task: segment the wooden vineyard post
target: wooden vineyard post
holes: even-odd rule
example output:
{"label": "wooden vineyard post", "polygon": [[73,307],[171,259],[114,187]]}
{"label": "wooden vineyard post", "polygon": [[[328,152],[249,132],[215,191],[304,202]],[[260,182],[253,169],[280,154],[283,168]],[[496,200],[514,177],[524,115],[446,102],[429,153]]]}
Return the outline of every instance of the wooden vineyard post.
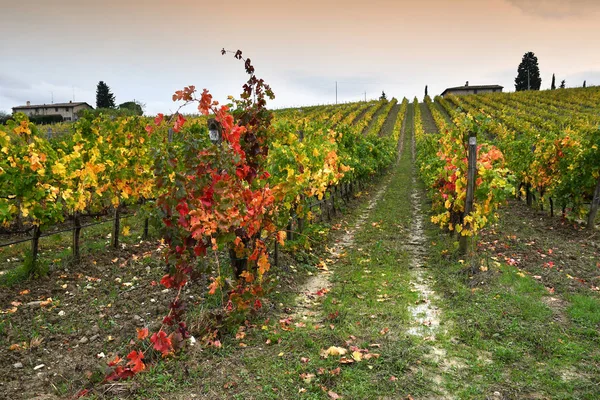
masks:
{"label": "wooden vineyard post", "polygon": [[294,213],[294,209],[293,206],[290,210],[290,215],[289,222],[287,226],[287,240],[294,240],[295,237],[294,232],[294,223],[295,217]]}
{"label": "wooden vineyard post", "polygon": [[[304,230],[305,218],[303,217],[298,217],[297,220],[297,229],[299,233],[302,233]],[[305,195],[301,195],[301,203],[303,203],[305,199]],[[305,210],[304,207],[303,205],[302,211],[304,214]]]}
{"label": "wooden vineyard post", "polygon": [[[333,195],[329,189],[325,192],[323,203],[327,213],[327,220],[330,221],[331,221],[332,217],[331,216],[331,208],[329,204],[331,202],[332,204],[332,201]],[[327,201],[328,193],[330,202]]]}
{"label": "wooden vineyard post", "polygon": [[32,262],[34,266],[37,261],[39,250],[39,240],[41,235],[41,231],[40,226],[36,225],[33,230],[32,245]]}
{"label": "wooden vineyard post", "polygon": [[112,247],[114,248],[118,248],[119,244],[120,219],[120,207],[116,206],[114,210],[114,220],[112,236]]}
{"label": "wooden vineyard post", "polygon": [[333,214],[334,216],[338,214],[337,213],[335,202],[336,194],[338,190],[338,186],[337,185],[332,187],[331,197],[331,201]]}
{"label": "wooden vineyard post", "polygon": [[274,263],[275,267],[279,267],[279,243],[277,239],[275,239],[274,250]]}
{"label": "wooden vineyard post", "polygon": [[144,222],[143,239],[146,240],[148,239],[149,233],[149,218],[145,218]]}
{"label": "wooden vineyard post", "polygon": [[79,212],[74,212],[74,224],[73,235],[72,252],[73,258],[75,262],[79,262],[80,258],[80,239],[81,225],[80,216]]}
{"label": "wooden vineyard post", "polygon": [[591,230],[595,228],[595,221],[597,213],[600,206],[600,178],[599,176],[597,183],[588,216],[587,228]]}
{"label": "wooden vineyard post", "polygon": [[526,202],[527,206],[532,206],[533,202],[533,194],[531,190],[531,186],[528,182],[526,185]]}
{"label": "wooden vineyard post", "polygon": [[[149,236],[149,217],[146,217],[144,220],[144,225],[142,238],[143,240],[147,240]],[[143,201],[144,205],[146,203],[146,199],[144,199]]]}
{"label": "wooden vineyard post", "polygon": [[[473,211],[474,193],[476,175],[477,151],[477,144],[475,136],[470,136],[468,144],[468,160],[467,183],[467,188],[465,204],[464,217],[468,216]],[[470,236],[464,236],[461,231],[459,242],[459,252],[463,255],[467,254],[470,243]],[[466,229],[470,229],[470,224],[466,224],[463,227],[463,232]]]}

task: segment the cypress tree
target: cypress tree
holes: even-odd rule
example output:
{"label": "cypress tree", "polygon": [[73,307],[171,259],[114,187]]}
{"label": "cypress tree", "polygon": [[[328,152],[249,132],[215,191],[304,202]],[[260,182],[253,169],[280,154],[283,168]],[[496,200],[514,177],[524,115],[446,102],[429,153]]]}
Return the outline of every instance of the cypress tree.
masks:
{"label": "cypress tree", "polygon": [[109,86],[105,82],[101,81],[97,84],[96,99],[96,108],[115,108],[115,96],[111,92]]}
{"label": "cypress tree", "polygon": [[515,91],[530,90],[539,90],[541,85],[541,78],[537,58],[533,52],[528,52],[524,54],[521,62],[518,67],[518,74],[515,80]]}

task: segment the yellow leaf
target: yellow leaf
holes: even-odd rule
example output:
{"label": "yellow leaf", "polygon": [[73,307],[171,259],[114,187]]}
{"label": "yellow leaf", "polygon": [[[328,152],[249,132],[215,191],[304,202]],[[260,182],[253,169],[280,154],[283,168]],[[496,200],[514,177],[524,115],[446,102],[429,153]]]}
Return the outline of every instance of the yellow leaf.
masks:
{"label": "yellow leaf", "polygon": [[268,271],[270,267],[270,262],[269,264],[268,258],[265,254],[261,254],[257,263],[259,275],[263,275]]}
{"label": "yellow leaf", "polygon": [[348,352],[347,351],[346,349],[341,347],[332,346],[325,350],[321,350],[320,355],[323,358],[328,358],[329,355],[336,356],[340,355],[344,355]]}
{"label": "yellow leaf", "polygon": [[130,236],[130,226],[123,226],[122,232],[123,236]]}
{"label": "yellow leaf", "polygon": [[53,174],[61,176],[65,176],[66,172],[66,167],[62,163],[58,162],[56,163],[55,163],[51,170]]}
{"label": "yellow leaf", "polygon": [[352,353],[352,357],[355,361],[360,362],[362,359],[362,353],[359,352],[359,351],[355,351]]}

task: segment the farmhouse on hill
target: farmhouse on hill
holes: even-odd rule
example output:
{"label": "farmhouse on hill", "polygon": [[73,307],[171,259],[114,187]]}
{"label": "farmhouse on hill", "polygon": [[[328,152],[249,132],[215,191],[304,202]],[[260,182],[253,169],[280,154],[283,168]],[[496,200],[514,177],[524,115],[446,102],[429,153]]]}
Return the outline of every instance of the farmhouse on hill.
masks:
{"label": "farmhouse on hill", "polygon": [[481,85],[469,86],[468,80],[464,86],[454,87],[445,89],[441,94],[442,98],[449,94],[458,95],[479,94],[497,92],[502,92],[503,86],[497,85]]}
{"label": "farmhouse on hill", "polygon": [[20,112],[25,113],[28,117],[39,116],[60,115],[66,121],[74,121],[78,119],[78,112],[87,109],[92,109],[94,108],[85,102],[78,102],[60,103],[37,105],[32,105],[28,100],[26,105],[14,107],[12,109],[14,113]]}

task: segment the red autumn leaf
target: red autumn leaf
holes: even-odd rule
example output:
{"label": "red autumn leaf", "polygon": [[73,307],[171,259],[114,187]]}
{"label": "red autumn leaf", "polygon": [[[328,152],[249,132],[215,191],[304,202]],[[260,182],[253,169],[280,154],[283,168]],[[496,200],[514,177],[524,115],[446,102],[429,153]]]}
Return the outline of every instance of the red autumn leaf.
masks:
{"label": "red autumn leaf", "polygon": [[169,274],[165,274],[160,281],[161,284],[167,288],[170,288],[176,285],[175,284],[173,277]]}
{"label": "red autumn leaf", "polygon": [[148,337],[149,332],[147,327],[143,327],[145,328],[137,328],[137,336],[138,340],[143,340]]}
{"label": "red autumn leaf", "polygon": [[170,339],[165,332],[161,330],[157,333],[154,333],[150,339],[153,344],[154,349],[160,352],[164,355],[169,353],[172,349],[172,344]]}
{"label": "red autumn leaf", "polygon": [[121,366],[117,366],[114,371],[105,378],[104,382],[116,381],[131,378],[134,374],[134,372],[129,368],[125,368]]}
{"label": "red autumn leaf", "polygon": [[206,255],[206,247],[201,243],[200,243],[194,247],[194,254],[197,256],[201,256]]}
{"label": "red autumn leaf", "polygon": [[144,356],[143,352],[138,352],[134,350],[129,353],[127,357],[129,360],[127,364],[127,365],[131,367],[132,372],[137,373],[142,371],[145,369],[145,365],[142,360]]}
{"label": "red autumn leaf", "polygon": [[186,121],[182,114],[178,114],[177,119],[174,124],[173,129],[176,132],[180,132],[181,128],[182,128]]}
{"label": "red autumn leaf", "polygon": [[262,308],[262,304],[260,300],[261,299],[256,299],[254,303],[254,306],[255,310],[258,310]]}
{"label": "red autumn leaf", "polygon": [[154,120],[155,125],[160,125],[162,123],[164,116],[162,113],[158,113],[157,117]]}

